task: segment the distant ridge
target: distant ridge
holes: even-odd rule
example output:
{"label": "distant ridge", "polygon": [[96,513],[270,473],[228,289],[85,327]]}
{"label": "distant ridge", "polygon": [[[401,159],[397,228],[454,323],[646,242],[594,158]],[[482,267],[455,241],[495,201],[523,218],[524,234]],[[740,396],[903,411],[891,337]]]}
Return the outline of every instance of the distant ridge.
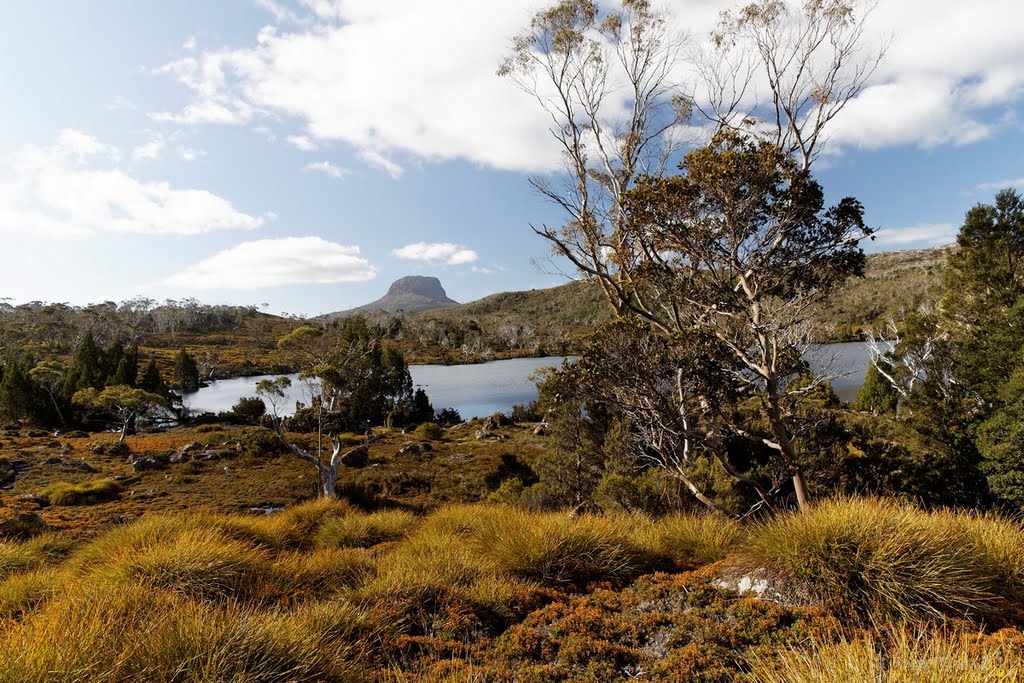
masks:
{"label": "distant ridge", "polygon": [[393,282],[385,295],[376,301],[348,310],[325,314],[323,317],[329,318],[342,317],[355,314],[382,311],[393,313],[403,312],[408,313],[425,311],[458,304],[458,302],[448,297],[438,278],[430,276],[405,276]]}

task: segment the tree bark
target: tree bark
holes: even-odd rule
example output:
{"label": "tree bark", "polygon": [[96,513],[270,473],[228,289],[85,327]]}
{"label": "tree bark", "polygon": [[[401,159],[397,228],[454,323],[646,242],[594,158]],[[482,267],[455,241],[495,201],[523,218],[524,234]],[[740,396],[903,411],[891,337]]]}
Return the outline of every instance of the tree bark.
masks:
{"label": "tree bark", "polygon": [[793,483],[797,498],[798,506],[801,512],[805,513],[810,510],[810,504],[805,482],[801,471],[797,470],[793,476]]}

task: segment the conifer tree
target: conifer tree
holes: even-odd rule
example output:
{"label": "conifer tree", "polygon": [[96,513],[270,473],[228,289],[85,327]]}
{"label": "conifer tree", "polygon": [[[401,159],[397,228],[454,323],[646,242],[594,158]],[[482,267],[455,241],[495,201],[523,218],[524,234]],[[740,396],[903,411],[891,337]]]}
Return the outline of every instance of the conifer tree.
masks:
{"label": "conifer tree", "polygon": [[172,380],[174,387],[185,392],[192,392],[198,389],[200,384],[198,367],[193,357],[189,354],[185,348],[182,348],[176,356],[172,370]]}

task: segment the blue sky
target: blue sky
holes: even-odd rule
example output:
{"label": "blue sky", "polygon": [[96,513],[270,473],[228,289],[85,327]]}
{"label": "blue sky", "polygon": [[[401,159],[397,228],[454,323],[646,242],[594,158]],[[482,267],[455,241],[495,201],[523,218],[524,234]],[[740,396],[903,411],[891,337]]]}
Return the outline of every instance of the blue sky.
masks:
{"label": "blue sky", "polygon": [[[406,274],[437,274],[452,297],[465,302],[498,291],[546,287],[565,280],[534,263],[549,256],[547,247],[528,226],[560,223],[560,214],[530,191],[526,177],[555,168],[543,117],[530,99],[494,72],[511,39],[542,1],[470,2],[463,0],[238,0],[157,2],[153,0],[8,2],[0,26],[0,88],[5,95],[0,147],[0,298],[83,303],[140,296],[268,306],[270,313],[314,314],[351,307],[380,297],[392,280]],[[1024,188],[1021,106],[1024,95],[1024,42],[1018,38],[1024,10],[1018,0],[881,0],[872,18],[870,39],[892,35],[890,52],[860,97],[835,121],[831,146],[814,171],[832,200],[851,194],[864,202],[868,222],[881,231],[869,250],[922,247],[951,241],[966,210],[1009,184]],[[704,40],[725,0],[678,0],[669,6],[695,45]]]}

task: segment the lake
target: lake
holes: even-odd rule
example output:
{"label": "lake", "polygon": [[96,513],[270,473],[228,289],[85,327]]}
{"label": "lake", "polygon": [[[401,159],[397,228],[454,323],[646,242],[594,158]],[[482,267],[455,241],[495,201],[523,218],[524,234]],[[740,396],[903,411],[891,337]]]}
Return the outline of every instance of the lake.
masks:
{"label": "lake", "polygon": [[[529,378],[538,369],[560,366],[565,357],[554,356],[542,358],[522,358],[467,365],[414,365],[409,367],[414,385],[425,389],[435,410],[453,406],[464,419],[486,416],[498,411],[507,412],[515,404],[526,404],[536,398],[536,388]],[[870,349],[863,341],[815,346],[806,354],[815,371],[825,371],[832,375],[833,388],[842,401],[852,401],[863,382],[870,357]],[[256,382],[274,375],[217,380],[196,392],[182,396],[185,403],[194,413],[228,411],[241,397],[254,395]],[[288,414],[294,413],[295,401],[310,403],[310,389],[291,374],[293,383],[282,412]]]}
{"label": "lake", "polygon": [[[541,358],[521,358],[466,365],[411,365],[409,369],[415,387],[426,391],[435,410],[454,407],[464,419],[487,416],[499,411],[509,411],[514,404],[527,404],[537,397],[536,387],[528,378],[539,369],[560,366],[565,357],[554,356]],[[256,383],[262,379],[276,377],[269,375],[212,381],[210,385],[183,397],[184,403],[194,412],[217,412],[230,410],[240,397],[254,395]],[[289,375],[293,382],[282,413],[293,414],[296,400],[309,404],[311,393],[306,383],[299,381],[297,375]]]}

